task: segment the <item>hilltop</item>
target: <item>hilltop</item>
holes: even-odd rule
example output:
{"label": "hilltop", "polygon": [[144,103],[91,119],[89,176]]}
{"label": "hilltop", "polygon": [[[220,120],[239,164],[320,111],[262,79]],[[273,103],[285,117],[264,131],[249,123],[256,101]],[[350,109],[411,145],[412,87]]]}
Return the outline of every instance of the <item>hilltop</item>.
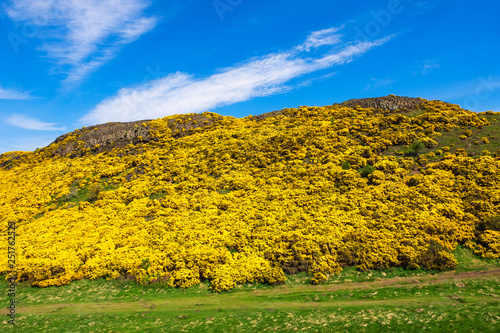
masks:
{"label": "hilltop", "polygon": [[[289,108],[240,119],[211,113],[175,115],[159,119],[125,123],[109,123],[79,129],[58,138],[50,145],[34,152],[13,152],[0,155],[0,207],[4,213],[0,229],[6,232],[8,222],[16,222],[18,230],[19,279],[41,287],[66,284],[84,278],[133,278],[144,284],[164,282],[170,286],[190,287],[207,280],[214,291],[228,290],[242,283],[254,281],[271,284],[283,284],[286,275],[307,272],[317,284],[328,280],[343,268],[353,266],[360,270],[390,268],[449,270],[458,264],[452,252],[459,244],[486,258],[500,258],[500,137],[499,112],[474,113],[449,103],[390,95],[386,97],[354,100],[328,106]],[[5,258],[0,260],[0,275],[9,272]]]}
{"label": "hilltop", "polygon": [[[136,144],[147,143],[153,140],[158,141],[153,136],[153,129],[150,124],[151,120],[141,120],[137,121],[124,123],[113,122],[82,128],[60,136],[47,148],[51,151],[52,155],[67,156],[72,156],[81,155],[82,152],[89,152],[96,154],[106,151],[110,151],[116,148],[123,148],[129,144]],[[389,110],[393,111],[400,110],[418,110],[423,100],[419,98],[402,97],[392,95],[384,97],[350,100],[337,105],[352,107],[360,106],[364,108],[373,108],[377,110]],[[214,125],[215,121],[222,120],[223,117],[215,114],[207,112],[203,114],[191,114],[187,122],[180,122],[178,117],[169,117],[166,125],[173,133],[173,138],[180,138],[194,133],[196,129]],[[255,116],[251,116],[250,119],[260,121],[269,117],[273,117],[286,114],[285,110],[279,110]],[[57,144],[66,141],[61,145]]]}

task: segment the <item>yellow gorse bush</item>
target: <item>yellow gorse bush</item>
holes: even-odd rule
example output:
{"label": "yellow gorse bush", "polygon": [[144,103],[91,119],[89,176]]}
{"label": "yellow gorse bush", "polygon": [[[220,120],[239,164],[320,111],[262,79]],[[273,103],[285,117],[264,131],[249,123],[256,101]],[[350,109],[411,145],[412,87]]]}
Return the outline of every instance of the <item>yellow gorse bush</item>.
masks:
{"label": "yellow gorse bush", "polygon": [[[312,283],[319,283],[348,265],[356,265],[360,270],[392,267],[450,269],[457,264],[451,252],[459,243],[471,247],[479,254],[492,258],[500,257],[500,229],[478,227],[482,222],[500,214],[500,157],[484,156],[474,159],[460,152],[443,156],[441,161],[429,165],[425,155],[415,158],[380,155],[392,145],[408,145],[417,140],[432,148],[441,132],[464,126],[487,127],[488,121],[455,105],[432,101],[424,104],[422,114],[411,118],[397,112],[335,106],[286,109],[279,115],[258,121],[251,117],[239,119],[204,112],[206,127],[194,127],[193,115],[175,116],[154,120],[142,126],[152,129],[153,141],[94,155],[80,143],[81,157],[51,156],[51,152],[69,142],[77,142],[84,129],[45,149],[32,153],[14,152],[0,156],[0,185],[1,231],[6,233],[8,222],[15,221],[18,227],[17,250],[19,280],[31,280],[34,286],[45,287],[67,284],[74,280],[133,276],[141,283],[164,281],[170,286],[188,288],[208,279],[215,291],[228,290],[244,282],[284,283],[285,275],[305,271],[313,276]],[[9,272],[6,255],[0,258],[0,274]],[[375,168],[365,177],[356,169],[369,167]],[[7,252],[7,242],[1,242],[0,251]]]}

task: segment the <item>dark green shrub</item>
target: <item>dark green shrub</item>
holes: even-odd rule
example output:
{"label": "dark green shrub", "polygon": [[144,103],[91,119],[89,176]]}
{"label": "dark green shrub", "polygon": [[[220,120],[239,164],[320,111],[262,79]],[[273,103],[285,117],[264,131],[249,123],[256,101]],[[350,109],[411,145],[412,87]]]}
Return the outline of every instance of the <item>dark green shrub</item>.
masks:
{"label": "dark green shrub", "polygon": [[366,177],[370,174],[376,170],[376,168],[371,165],[368,164],[364,166],[364,167],[357,170],[362,176],[362,177]]}
{"label": "dark green shrub", "polygon": [[418,262],[419,266],[421,266],[431,270],[436,270],[441,271],[454,269],[458,263],[451,252],[447,250],[444,246],[436,241],[431,239],[429,243],[427,251],[423,254]]}
{"label": "dark green shrub", "polygon": [[500,231],[500,215],[495,215],[497,216],[492,216],[489,218],[485,220],[480,221],[476,226],[476,229],[475,234],[477,238],[482,232],[483,232],[487,230]]}
{"label": "dark green shrub", "polygon": [[418,156],[423,148],[425,148],[425,144],[422,142],[418,140],[415,140],[410,146],[407,152],[406,153],[407,156]]}
{"label": "dark green shrub", "polygon": [[292,275],[295,274],[308,271],[308,263],[298,254],[294,254],[294,255],[293,259],[283,264],[282,265],[281,267],[284,272],[284,273]]}

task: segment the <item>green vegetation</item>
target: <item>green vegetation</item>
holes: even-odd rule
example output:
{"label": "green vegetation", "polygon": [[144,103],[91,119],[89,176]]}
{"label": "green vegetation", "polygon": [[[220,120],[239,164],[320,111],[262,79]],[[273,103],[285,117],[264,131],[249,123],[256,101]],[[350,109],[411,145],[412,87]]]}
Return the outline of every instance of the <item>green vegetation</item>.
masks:
{"label": "green vegetation", "polygon": [[[0,182],[1,232],[16,224],[18,331],[88,332],[169,331],[247,332],[271,330],[340,331],[499,331],[500,215],[500,162],[498,113],[475,114],[456,105],[419,99],[402,99],[399,103],[413,110],[397,109],[398,97],[387,98],[351,101],[351,105],[286,109],[266,115],[239,119],[206,113],[195,119],[195,115],[172,116],[135,125],[132,142],[113,132],[113,125],[79,130],[36,152],[17,152],[0,155]],[[7,258],[0,259],[0,276],[11,273]],[[112,133],[118,142],[101,140]],[[6,241],[0,247],[7,254]]]}
{"label": "green vegetation", "polygon": [[372,166],[368,164],[363,167],[359,169],[358,168],[358,172],[363,176],[361,177],[366,177],[372,173],[376,170],[375,167]]}
{"label": "green vegetation", "polygon": [[421,150],[425,148],[425,144],[422,142],[418,140],[416,141],[414,141],[410,146],[409,150],[408,155],[417,156],[420,154]]}
{"label": "green vegetation", "polygon": [[[308,285],[310,277],[304,273],[289,276],[285,285],[275,287],[259,284],[242,284],[232,290],[218,294],[211,292],[207,283],[188,289],[171,288],[162,283],[140,285],[129,279],[109,280],[80,280],[66,286],[45,288],[33,288],[26,282],[20,283],[17,289],[18,318],[16,327],[2,323],[2,332],[138,332],[245,332],[306,330],[310,332],[340,331],[355,332],[419,332],[425,330],[436,332],[494,332],[500,330],[500,288],[499,279],[500,260],[476,257],[469,249],[458,247],[454,253],[459,262],[456,272],[439,273],[434,271],[393,269],[361,272],[351,266],[331,277],[323,284],[315,286]],[[0,291],[6,294],[6,285],[2,283]]]}
{"label": "green vegetation", "polygon": [[[440,131],[441,135],[434,139],[438,145],[432,148],[422,147],[419,151],[420,154],[427,154],[429,163],[438,161],[443,158],[439,154],[433,154],[430,157],[429,153],[440,150],[444,147],[449,147],[448,153],[454,153],[459,149],[465,149],[470,157],[477,158],[482,156],[482,151],[487,150],[492,155],[500,151],[500,114],[485,112],[477,115],[485,119],[491,124],[479,128],[471,126],[463,126],[452,129],[448,131]],[[395,145],[386,150],[382,155],[397,155],[396,152],[402,150],[410,157],[412,154],[412,150],[404,147],[403,145]],[[406,113],[405,116],[410,117]],[[483,141],[483,138],[488,139]]]}

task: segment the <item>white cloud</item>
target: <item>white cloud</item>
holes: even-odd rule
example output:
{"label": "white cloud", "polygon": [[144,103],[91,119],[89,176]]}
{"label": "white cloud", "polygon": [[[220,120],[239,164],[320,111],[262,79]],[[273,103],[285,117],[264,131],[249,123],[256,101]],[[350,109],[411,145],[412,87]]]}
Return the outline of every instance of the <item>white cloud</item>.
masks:
{"label": "white cloud", "polygon": [[43,40],[42,49],[69,73],[65,83],[72,85],[84,79],[105,63],[114,57],[123,45],[133,42],[143,34],[153,29],[157,23],[157,18],[144,16],[143,12],[150,5],[148,0],[12,0],[5,7],[6,14],[15,22],[28,22],[35,27],[35,31]]}
{"label": "white cloud", "polygon": [[390,85],[395,82],[396,82],[396,80],[388,79],[371,79],[371,82],[373,82],[369,84],[365,87],[365,91],[374,90],[372,89],[378,88],[385,87]]}
{"label": "white cloud", "polygon": [[413,71],[413,74],[419,74],[424,75],[429,73],[432,71],[441,67],[439,63],[437,61],[433,60],[424,60],[426,61],[422,61],[417,64],[417,69]]}
{"label": "white cloud", "polygon": [[298,46],[297,50],[303,51],[301,50],[309,51],[313,48],[316,48],[327,45],[335,45],[341,43],[341,35],[336,33],[343,27],[338,28],[331,28],[313,32],[309,35],[307,39],[303,44]]}
{"label": "white cloud", "polygon": [[320,81],[330,78],[337,74],[336,72],[332,72],[320,76],[307,79],[304,80],[297,84],[294,88],[298,88],[305,87],[309,86],[314,83]]}
{"label": "white cloud", "polygon": [[28,100],[35,99],[35,97],[31,96],[30,92],[25,92],[15,89],[9,89],[0,87],[0,100]]}
{"label": "white cloud", "polygon": [[64,127],[56,127],[57,123],[45,123],[33,118],[20,114],[14,114],[5,120],[5,123],[12,126],[31,130],[46,131],[64,131],[67,129]]}
{"label": "white cloud", "polygon": [[[306,42],[289,50],[252,59],[242,64],[225,69],[218,73],[205,78],[199,78],[183,73],[174,73],[141,86],[130,88],[122,88],[116,96],[106,99],[96,106],[90,113],[83,117],[80,121],[85,124],[105,123],[111,121],[128,121],[163,117],[169,115],[187,113],[200,112],[231,104],[248,100],[252,98],[276,94],[294,89],[285,85],[288,81],[306,74],[329,68],[333,66],[347,63],[371,49],[381,45],[390,40],[392,36],[383,38],[370,42],[347,43],[337,50],[329,50],[320,55],[313,56],[307,52],[310,47],[321,45],[329,45],[333,43],[333,39],[311,38],[311,36],[327,36],[322,33],[318,34],[312,33]],[[330,33],[338,29],[329,29]]]}

